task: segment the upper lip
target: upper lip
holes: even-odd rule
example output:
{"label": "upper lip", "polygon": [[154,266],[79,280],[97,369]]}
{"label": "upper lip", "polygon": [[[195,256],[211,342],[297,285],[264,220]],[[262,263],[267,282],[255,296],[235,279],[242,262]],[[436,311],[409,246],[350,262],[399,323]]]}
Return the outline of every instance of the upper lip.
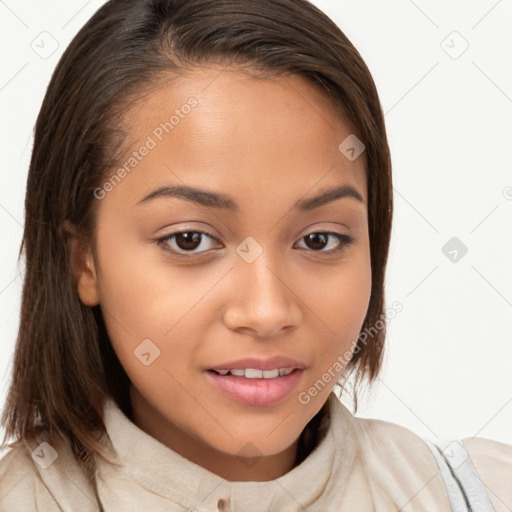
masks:
{"label": "upper lip", "polygon": [[225,369],[229,370],[234,369],[248,369],[246,368],[265,370],[270,370],[278,368],[294,368],[303,369],[307,366],[303,362],[283,356],[277,356],[266,359],[253,358],[247,358],[220,364],[210,368],[210,370],[220,370]]}

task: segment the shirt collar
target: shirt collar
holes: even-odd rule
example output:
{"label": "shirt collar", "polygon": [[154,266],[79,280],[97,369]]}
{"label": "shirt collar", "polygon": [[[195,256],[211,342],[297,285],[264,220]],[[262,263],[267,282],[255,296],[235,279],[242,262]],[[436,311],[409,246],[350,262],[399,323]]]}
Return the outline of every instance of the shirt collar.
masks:
{"label": "shirt collar", "polygon": [[192,496],[200,505],[214,511],[220,498],[230,505],[225,509],[252,510],[280,510],[294,504],[306,507],[330,490],[339,492],[349,474],[355,454],[355,444],[353,440],[353,416],[332,391],[328,398],[328,414],[322,420],[320,428],[325,430],[325,434],[315,448],[300,464],[278,479],[264,482],[231,482],[186,459],[139,428],[125,415],[111,397],[105,402],[104,421],[108,436],[117,454],[115,461],[121,464],[120,470],[136,479],[151,492],[156,492],[176,501],[182,498],[182,504],[188,505]]}

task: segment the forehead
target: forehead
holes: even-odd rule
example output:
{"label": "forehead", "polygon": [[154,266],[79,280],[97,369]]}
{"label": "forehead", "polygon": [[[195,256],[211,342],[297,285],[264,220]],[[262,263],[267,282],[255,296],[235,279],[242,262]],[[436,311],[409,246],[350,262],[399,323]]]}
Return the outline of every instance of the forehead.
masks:
{"label": "forehead", "polygon": [[188,70],[186,75],[175,78],[151,92],[129,112],[123,121],[132,146],[121,165],[127,163],[131,154],[144,146],[152,147],[133,167],[123,185],[123,194],[134,204],[144,192],[165,182],[194,185],[201,184],[227,193],[240,194],[264,190],[272,196],[291,195],[300,197],[317,184],[318,188],[344,182],[357,186],[366,202],[366,172],[364,155],[351,162],[339,149],[340,144],[355,132],[354,127],[322,92],[298,75],[278,76],[263,78],[251,76],[239,70],[215,66]]}

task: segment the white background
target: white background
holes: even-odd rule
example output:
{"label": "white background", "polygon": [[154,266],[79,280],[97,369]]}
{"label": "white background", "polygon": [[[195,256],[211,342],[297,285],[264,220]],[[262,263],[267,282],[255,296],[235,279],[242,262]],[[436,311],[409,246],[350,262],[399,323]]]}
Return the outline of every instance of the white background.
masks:
{"label": "white background", "polygon": [[[384,368],[372,394],[362,401],[358,415],[393,421],[428,439],[480,436],[512,444],[512,165],[512,0],[453,1],[399,0],[388,2],[361,0],[317,0],[313,1],[336,22],[358,49],[374,76],[384,110],[392,154],[394,178],[395,214],[387,282],[387,304],[400,301],[404,309],[390,323]],[[1,251],[0,284],[0,406],[4,404],[19,318],[23,263],[16,263],[22,234],[24,192],[32,141],[32,131],[50,76],[64,49],[84,23],[103,4],[103,0],[30,1],[0,0],[0,48],[2,63],[0,78],[1,181],[0,194]],[[451,237],[457,237],[469,250],[454,263],[441,250]],[[53,55],[40,57],[33,48],[44,47],[48,51],[58,45]]]}

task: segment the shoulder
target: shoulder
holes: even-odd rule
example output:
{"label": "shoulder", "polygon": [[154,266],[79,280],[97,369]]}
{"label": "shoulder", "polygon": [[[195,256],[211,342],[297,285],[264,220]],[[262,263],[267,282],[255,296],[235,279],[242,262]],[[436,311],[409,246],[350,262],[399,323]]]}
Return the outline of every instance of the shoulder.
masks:
{"label": "shoulder", "polygon": [[20,442],[2,447],[0,451],[0,512],[11,510],[36,510],[36,502],[35,497],[36,483],[33,470],[25,452],[23,445]]}
{"label": "shoulder", "polygon": [[370,418],[355,418],[354,426],[359,442],[360,450],[370,458],[381,458],[388,467],[395,467],[398,474],[402,474],[402,469],[408,468],[416,473],[420,472],[426,475],[437,469],[437,464],[431,451],[424,439],[411,430],[398,424],[383,420]]}
{"label": "shoulder", "polygon": [[0,512],[14,512],[18,511],[29,512],[43,510],[50,512],[55,511],[66,511],[76,510],[77,505],[81,511],[96,510],[92,501],[93,491],[89,490],[85,476],[77,465],[70,451],[64,443],[59,444],[54,447],[44,441],[40,443],[30,443],[23,441],[18,441],[0,448]]}
{"label": "shoulder", "polygon": [[422,438],[411,430],[401,425],[387,421],[373,418],[363,418],[355,417],[354,426],[359,436],[363,438],[372,445],[386,445],[390,449],[404,451],[408,452],[411,448],[421,447],[421,454],[429,454],[430,450]]}
{"label": "shoulder", "polygon": [[401,504],[404,510],[449,510],[449,502],[445,484],[434,455],[423,438],[409,429],[398,424],[378,419],[354,417],[352,424],[359,458],[368,481],[372,481],[374,486],[382,492],[396,504]]}
{"label": "shoulder", "polygon": [[[439,494],[439,484],[444,491],[444,484],[438,471],[438,466],[430,449],[423,438],[403,426],[386,421],[373,419],[356,418],[355,426],[359,433],[363,452],[367,451],[367,457],[383,460],[387,456],[386,467],[402,477],[406,474],[403,469],[426,476],[433,471],[439,474],[434,493]],[[459,440],[463,445],[488,497],[496,512],[510,512],[512,508],[512,445],[484,438],[475,437]]]}
{"label": "shoulder", "polygon": [[496,512],[509,512],[512,508],[512,445],[484,438],[463,438],[462,442],[487,494]]}

